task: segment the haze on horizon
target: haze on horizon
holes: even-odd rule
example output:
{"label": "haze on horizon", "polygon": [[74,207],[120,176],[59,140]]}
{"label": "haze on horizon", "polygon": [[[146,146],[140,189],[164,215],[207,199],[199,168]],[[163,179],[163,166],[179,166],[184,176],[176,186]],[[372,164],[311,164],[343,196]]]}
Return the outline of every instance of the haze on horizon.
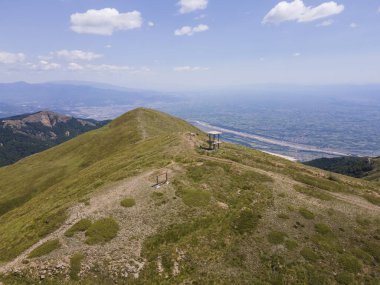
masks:
{"label": "haze on horizon", "polygon": [[41,82],[63,80],[97,81],[133,88],[156,89],[186,89],[263,84],[300,84],[317,85],[340,84],[380,84],[380,2],[372,0],[357,1],[353,0],[290,0],[284,1],[166,0],[160,1],[136,0],[82,1],[68,0],[52,0],[16,1],[6,0],[0,2],[0,32],[2,40],[0,44],[0,82],[22,81]]}

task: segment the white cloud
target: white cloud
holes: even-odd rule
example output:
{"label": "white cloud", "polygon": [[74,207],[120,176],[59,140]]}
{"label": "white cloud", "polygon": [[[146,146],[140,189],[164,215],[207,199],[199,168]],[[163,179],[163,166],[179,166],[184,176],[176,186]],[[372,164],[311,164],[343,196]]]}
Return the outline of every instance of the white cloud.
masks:
{"label": "white cloud", "polygon": [[316,7],[306,6],[302,0],[296,0],[289,2],[283,1],[279,3],[273,8],[269,12],[263,19],[263,24],[269,23],[278,24],[287,21],[295,21],[300,23],[305,22],[309,22],[334,15],[339,14],[344,11],[344,5],[340,5],[333,1],[323,3]]}
{"label": "white cloud", "polygon": [[352,27],[353,29],[358,27],[358,24],[357,24],[353,22],[354,23],[352,23],[349,25],[351,29]]}
{"label": "white cloud", "polygon": [[16,63],[23,62],[26,58],[25,54],[21,53],[12,53],[0,51],[0,63],[7,64],[12,64]]}
{"label": "white cloud", "polygon": [[318,27],[326,27],[331,26],[334,22],[334,21],[330,19],[331,20],[326,20],[316,25]]}
{"label": "white cloud", "polygon": [[61,68],[61,65],[57,63],[51,62],[49,62],[45,60],[40,60],[39,62],[35,64],[31,63],[26,64],[33,70],[46,71],[57,70]]}
{"label": "white cloud", "polygon": [[206,18],[206,15],[205,14],[201,14],[201,15],[195,17],[194,19],[197,20],[201,20]]}
{"label": "white cloud", "polygon": [[206,67],[194,66],[180,66],[178,67],[174,67],[173,70],[177,72],[189,72],[202,71],[206,71],[210,69]]}
{"label": "white cloud", "polygon": [[84,34],[92,34],[110,36],[116,31],[121,30],[130,30],[139,28],[142,26],[143,20],[140,12],[136,11],[129,12],[125,13],[119,13],[119,11],[113,8],[104,8],[106,9],[97,10],[91,9],[84,13],[78,13],[72,14],[70,18],[71,24],[71,30],[77,33]]}
{"label": "white cloud", "polygon": [[177,36],[186,36],[184,35],[191,36],[195,34],[195,33],[204,32],[209,30],[209,27],[206,25],[205,25],[202,24],[195,27],[185,26],[179,29],[175,30],[174,34]]}
{"label": "white cloud", "polygon": [[106,64],[103,64],[99,65],[86,65],[85,68],[92,71],[105,72],[126,72],[135,73],[150,72],[150,69],[146,67],[135,67],[123,65],[114,65]]}
{"label": "white cloud", "polygon": [[180,10],[179,10],[181,14],[189,13],[198,10],[203,10],[207,8],[208,4],[208,0],[180,0],[178,3],[179,7],[180,5]]}
{"label": "white cloud", "polygon": [[76,63],[72,62],[73,63],[69,63],[67,67],[68,70],[75,71],[83,70],[84,68],[84,67]]}
{"label": "white cloud", "polygon": [[151,21],[149,21],[148,24],[149,27],[154,27],[155,25],[155,23]]}
{"label": "white cloud", "polygon": [[297,52],[295,52],[294,54],[293,52],[293,57],[297,57],[301,56],[301,53]]}
{"label": "white cloud", "polygon": [[92,52],[87,52],[80,50],[59,50],[61,51],[52,52],[51,55],[70,61],[81,60],[87,61],[91,61],[99,58],[103,56],[104,55],[94,53]]}
{"label": "white cloud", "polygon": [[109,44],[104,47],[106,48],[112,48],[112,45]]}

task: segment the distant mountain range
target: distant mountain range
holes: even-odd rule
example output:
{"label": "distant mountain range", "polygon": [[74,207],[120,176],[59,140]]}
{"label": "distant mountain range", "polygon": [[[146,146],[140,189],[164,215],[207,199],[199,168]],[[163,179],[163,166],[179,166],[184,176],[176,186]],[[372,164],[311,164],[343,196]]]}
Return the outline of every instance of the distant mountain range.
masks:
{"label": "distant mountain range", "polygon": [[108,121],[99,121],[84,119],[78,119],[52,112],[45,111],[0,119],[0,166],[11,164],[25,157],[47,149],[66,141],[88,131],[96,129],[105,125]]}
{"label": "distant mountain range", "polygon": [[[139,106],[150,106],[160,102],[164,102],[168,103],[177,100],[174,96],[154,91],[132,89],[103,84],[87,82],[53,82],[34,84],[24,82],[6,83],[0,83],[0,117],[11,116],[22,113],[33,112],[44,109],[73,114],[77,114],[76,110],[79,108],[102,108],[106,106],[127,106],[123,109],[130,109]],[[90,114],[89,117],[97,117]]]}

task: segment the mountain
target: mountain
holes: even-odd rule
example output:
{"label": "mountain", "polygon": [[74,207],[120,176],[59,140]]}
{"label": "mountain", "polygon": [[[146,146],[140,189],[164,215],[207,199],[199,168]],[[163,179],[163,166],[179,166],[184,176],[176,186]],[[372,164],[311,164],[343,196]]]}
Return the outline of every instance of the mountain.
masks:
{"label": "mountain", "polygon": [[0,170],[0,281],[6,284],[152,284],[377,284],[380,277],[380,187],[371,182],[335,174],[233,144],[223,143],[218,151],[205,150],[207,136],[185,121],[154,110],[139,108],[125,114],[102,128],[84,134],[48,150],[26,158]]}
{"label": "mountain", "polygon": [[78,119],[52,112],[46,111],[42,111],[31,114],[27,114],[6,118],[0,119],[0,167],[13,163],[25,157],[47,149],[61,143],[73,138],[85,132],[96,129],[105,125],[108,121],[99,122],[94,120]]}
{"label": "mountain", "polygon": [[378,157],[373,158],[367,157],[338,157],[334,158],[321,158],[306,162],[304,164],[315,167],[329,171],[346,175],[358,178],[363,178],[370,181],[376,181],[380,182],[380,158]]}

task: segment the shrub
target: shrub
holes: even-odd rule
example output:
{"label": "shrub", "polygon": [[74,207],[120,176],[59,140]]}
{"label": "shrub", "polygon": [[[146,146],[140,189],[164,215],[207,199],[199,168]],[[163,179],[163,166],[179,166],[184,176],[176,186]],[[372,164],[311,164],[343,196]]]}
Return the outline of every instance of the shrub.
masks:
{"label": "shrub", "polygon": [[338,274],[337,274],[335,278],[337,282],[341,284],[348,285],[353,283],[353,278],[352,274],[351,274],[347,272],[342,272]]}
{"label": "shrub", "polygon": [[70,270],[69,274],[71,279],[76,281],[80,280],[79,279],[78,273],[79,275],[81,268],[81,262],[84,257],[81,253],[75,253],[70,259]]}
{"label": "shrub", "polygon": [[211,199],[211,193],[204,191],[196,189],[190,188],[184,188],[178,191],[177,192],[178,196],[182,198],[183,202],[188,206],[193,207],[200,207],[208,205]]}
{"label": "shrub", "polygon": [[268,241],[273,244],[280,244],[284,242],[285,238],[287,235],[285,233],[277,231],[273,231],[269,233],[268,237]]}
{"label": "shrub", "polygon": [[310,211],[305,208],[301,208],[300,207],[299,212],[305,219],[314,219],[314,214]]}
{"label": "shrub", "polygon": [[287,214],[281,213],[279,215],[278,213],[278,218],[285,219],[289,219],[289,216]]}
{"label": "shrub", "polygon": [[301,254],[306,260],[314,262],[315,261],[319,259],[318,255],[310,248],[308,247],[306,247],[302,249],[300,253],[301,253]]}
{"label": "shrub", "polygon": [[61,245],[58,239],[54,239],[56,240],[51,240],[44,243],[38,247],[36,248],[29,254],[29,258],[34,258],[46,255],[57,249],[61,247]]}
{"label": "shrub", "polygon": [[331,230],[329,226],[325,224],[321,223],[317,224],[315,226],[316,233],[317,232],[321,234],[324,235],[331,233]]}
{"label": "shrub", "polygon": [[90,220],[88,219],[83,219],[74,224],[71,228],[66,231],[64,235],[67,237],[71,237],[77,232],[83,232],[87,230],[91,225],[92,224]]}
{"label": "shrub", "polygon": [[368,264],[372,264],[374,260],[374,258],[369,254],[363,250],[359,248],[356,248],[351,251],[357,258],[361,259],[364,263]]}
{"label": "shrub", "polygon": [[380,243],[378,242],[376,242],[372,241],[374,242],[368,242],[366,247],[366,251],[374,257],[377,262],[380,262]]}
{"label": "shrub", "polygon": [[233,229],[237,231],[237,232],[241,234],[249,232],[252,232],[256,227],[258,223],[259,218],[258,217],[252,210],[248,209],[243,209],[239,214],[234,220],[233,223]]}
{"label": "shrub", "polygon": [[87,229],[86,234],[87,240],[86,238],[86,243],[90,245],[98,244],[101,243],[105,243],[111,240],[116,237],[119,230],[119,226],[116,221],[112,218],[105,218],[98,220],[95,222]]}
{"label": "shrub", "polygon": [[297,248],[298,245],[296,241],[292,240],[286,240],[285,243],[285,247],[289,250],[295,250],[293,249]]}
{"label": "shrub", "polygon": [[132,207],[136,204],[136,203],[134,199],[132,198],[127,198],[123,200],[122,200],[120,204],[122,204],[120,205],[127,208]]}
{"label": "shrub", "polygon": [[353,273],[357,273],[361,271],[362,270],[362,266],[359,260],[355,257],[349,254],[344,254],[339,257],[338,260],[342,267],[347,271]]}

